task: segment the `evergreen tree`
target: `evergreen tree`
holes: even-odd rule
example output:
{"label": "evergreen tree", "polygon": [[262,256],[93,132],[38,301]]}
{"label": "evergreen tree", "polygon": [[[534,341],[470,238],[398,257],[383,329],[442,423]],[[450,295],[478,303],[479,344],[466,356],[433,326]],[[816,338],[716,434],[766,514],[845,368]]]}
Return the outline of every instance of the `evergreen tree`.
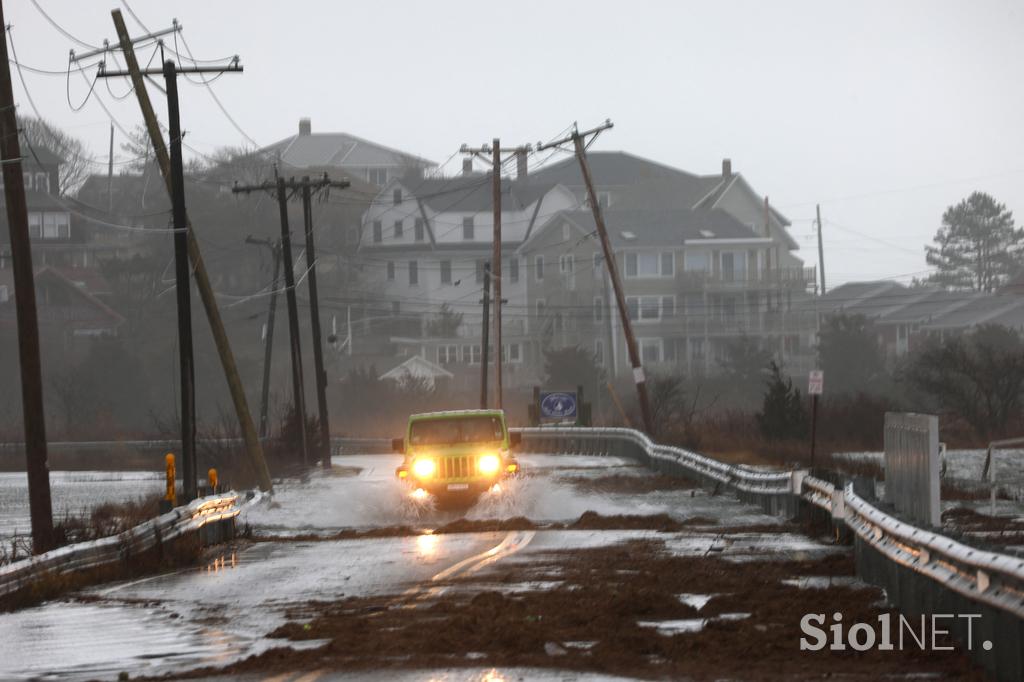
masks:
{"label": "evergreen tree", "polygon": [[807,424],[806,414],[799,390],[795,388],[791,379],[783,376],[781,369],[773,360],[768,367],[770,372],[764,397],[762,411],[755,415],[760,430],[763,436],[770,441],[786,440],[800,438],[806,434]]}
{"label": "evergreen tree", "polygon": [[938,272],[931,276],[931,281],[950,288],[992,292],[1014,274],[1021,265],[1021,251],[1024,246],[1024,229],[1015,229],[1012,212],[987,193],[974,192],[966,199],[947,209],[943,215],[942,224],[934,239],[936,246],[926,246],[926,257],[928,264],[938,267]]}

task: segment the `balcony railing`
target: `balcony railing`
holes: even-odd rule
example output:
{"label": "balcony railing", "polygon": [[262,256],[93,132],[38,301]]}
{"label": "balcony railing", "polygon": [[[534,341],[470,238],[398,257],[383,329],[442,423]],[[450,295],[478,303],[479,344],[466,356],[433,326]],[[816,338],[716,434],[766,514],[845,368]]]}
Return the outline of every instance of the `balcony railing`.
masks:
{"label": "balcony railing", "polygon": [[806,290],[816,282],[816,267],[787,267],[760,271],[738,270],[698,271],[686,271],[680,274],[680,282],[684,290],[719,289],[747,289],[780,288]]}

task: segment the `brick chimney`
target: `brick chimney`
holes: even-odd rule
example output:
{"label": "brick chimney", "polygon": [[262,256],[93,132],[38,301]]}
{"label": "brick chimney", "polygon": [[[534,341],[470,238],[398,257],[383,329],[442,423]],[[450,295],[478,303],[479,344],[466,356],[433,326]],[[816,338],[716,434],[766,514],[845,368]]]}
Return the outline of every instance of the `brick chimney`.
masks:
{"label": "brick chimney", "polygon": [[299,119],[299,136],[307,136],[311,134],[311,119],[305,117]]}
{"label": "brick chimney", "polygon": [[732,170],[731,159],[725,157],[722,161],[722,176],[723,180],[727,180],[731,178],[732,174]]}
{"label": "brick chimney", "polygon": [[523,180],[527,179],[528,173],[527,152],[524,150],[516,150],[516,156],[517,180]]}
{"label": "brick chimney", "polygon": [[462,175],[467,176],[473,174],[473,163],[472,158],[464,158],[462,165]]}

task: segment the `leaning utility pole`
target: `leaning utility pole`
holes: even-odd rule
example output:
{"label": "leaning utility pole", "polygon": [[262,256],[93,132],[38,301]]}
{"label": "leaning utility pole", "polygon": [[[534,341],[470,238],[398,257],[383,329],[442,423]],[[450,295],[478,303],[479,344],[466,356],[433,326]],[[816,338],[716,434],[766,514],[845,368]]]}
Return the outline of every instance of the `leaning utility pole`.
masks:
{"label": "leaning utility pole", "polygon": [[537,148],[538,152],[551,147],[555,147],[570,141],[574,143],[575,154],[579,163],[602,248],[606,266],[612,283],[626,340],[628,352],[633,370],[633,375],[645,429],[649,435],[653,434],[653,425],[646,386],[646,379],[636,339],[634,335],[615,256],[609,240],[600,205],[594,187],[586,155],[585,138],[596,135],[614,126],[609,120],[602,125],[581,133],[573,126],[573,133],[565,138],[545,144],[539,144]]}
{"label": "leaning utility pole", "polygon": [[[281,247],[284,266],[286,300],[288,308],[293,390],[293,404],[300,421],[300,429],[304,463],[311,464],[313,460],[310,453],[305,424],[306,417],[304,384],[295,281],[291,248],[291,235],[288,221],[287,204],[287,191],[301,192],[303,197],[304,225],[306,235],[308,276],[314,277],[315,253],[310,256],[313,237],[309,191],[330,188],[348,188],[348,181],[333,181],[325,174],[320,178],[312,179],[305,177],[300,181],[278,177],[276,181],[244,186],[236,185],[231,190],[235,193],[250,193],[256,191],[275,191],[279,205],[281,229]],[[321,437],[324,442],[321,454],[326,469],[330,467],[329,425],[326,416],[325,384],[318,386],[318,399],[320,411]],[[311,293],[313,316],[314,352],[318,345],[320,330],[316,289],[311,279]],[[316,360],[317,382],[326,382],[326,376],[323,370],[322,351]]]}
{"label": "leaning utility pole", "polygon": [[[528,145],[502,149],[499,138],[494,138],[491,147],[471,148],[464,144],[461,148],[462,153],[478,155],[491,154],[492,172],[492,193],[493,225],[491,273],[493,277],[494,299],[495,390],[495,407],[502,410],[503,398],[503,359],[502,336],[502,297],[501,293],[502,281],[502,238],[501,155],[504,151],[523,156],[533,148]],[[485,325],[489,322],[485,319]]]}
{"label": "leaning utility pole", "polygon": [[288,314],[293,390],[293,409],[297,419],[303,458],[303,462],[308,466],[311,462],[307,435],[303,369],[298,316],[290,232],[287,209],[287,190],[284,178],[277,177],[277,199],[279,204],[282,254],[284,268],[285,292]]}
{"label": "leaning utility pole", "polygon": [[313,231],[310,178],[307,176],[302,178],[302,195],[304,218],[306,258],[311,312],[312,339],[314,358],[315,384],[318,406],[322,468],[331,469],[330,429],[326,395],[327,374],[324,369],[316,271],[315,241]]}
{"label": "leaning utility pole", "polygon": [[249,235],[245,241],[249,244],[264,246],[270,250],[273,262],[273,273],[271,285],[269,308],[265,336],[264,363],[262,381],[259,430],[260,439],[266,438],[268,426],[269,383],[271,367],[273,341],[275,325],[278,282],[281,263],[281,252],[280,243],[267,240],[258,240]]}
{"label": "leaning utility pole", "polygon": [[[237,367],[198,243],[195,239],[190,221],[187,226],[189,256],[192,263],[196,285],[207,316],[225,375],[246,447],[246,451],[262,491],[272,491],[272,481],[254,425]],[[111,12],[128,71],[118,73],[106,72],[105,76],[130,75],[153,149],[169,193],[172,191],[169,154],[163,140],[158,121],[144,84],[144,74],[139,67],[133,45],[138,41],[130,38],[121,11],[116,9]],[[185,67],[177,72],[205,72],[242,71],[236,60],[231,67]],[[142,37],[148,39],[181,29],[176,23],[175,28]],[[82,59],[90,55],[72,56],[72,61]],[[112,48],[103,48],[102,53]]]}
{"label": "leaning utility pole", "polygon": [[481,372],[480,409],[486,409],[488,405],[489,346],[490,312],[489,308],[490,302],[491,266],[489,262],[485,262],[483,272],[483,296],[481,301],[483,306],[481,332]]}
{"label": "leaning utility pole", "polygon": [[[0,150],[13,272],[17,323],[26,460],[33,548],[36,555],[54,548],[52,509],[43,403],[39,335],[27,209],[22,162],[6,41],[2,39],[0,52]],[[0,26],[5,26],[2,6],[0,2]]]}
{"label": "leaning utility pole", "polygon": [[197,497],[197,465],[195,444],[196,434],[195,416],[196,406],[190,295],[191,290],[183,166],[176,66],[173,60],[166,60],[163,66],[168,107],[171,173],[171,193],[174,233],[173,238],[175,266],[178,330],[180,397],[180,420],[183,468],[182,472],[184,501],[189,502]]}
{"label": "leaning utility pole", "polygon": [[817,227],[817,239],[819,259],[819,268],[821,291],[822,297],[827,293],[826,288],[824,258],[821,215],[820,208],[820,204],[816,205]]}

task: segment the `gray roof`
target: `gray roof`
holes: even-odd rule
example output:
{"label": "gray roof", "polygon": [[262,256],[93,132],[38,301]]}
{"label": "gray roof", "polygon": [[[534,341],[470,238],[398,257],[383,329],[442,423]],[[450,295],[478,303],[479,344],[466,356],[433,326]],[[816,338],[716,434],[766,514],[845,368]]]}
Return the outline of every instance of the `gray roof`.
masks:
{"label": "gray roof", "polygon": [[907,287],[894,281],[851,282],[832,290],[825,296],[808,301],[802,309],[829,314],[861,314],[884,326],[902,324],[919,325],[926,330],[961,329],[991,323],[1024,328],[1024,297],[1009,295],[998,295],[984,292],[945,290],[933,287]]}
{"label": "gray roof", "polygon": [[[629,186],[648,182],[654,180],[670,180],[696,182],[702,180],[699,176],[622,151],[593,151],[586,154],[594,184],[605,186]],[[578,163],[574,157],[570,157],[540,169],[531,174],[533,178],[574,187],[582,186],[583,182]]]}
{"label": "gray roof", "polygon": [[[436,212],[480,212],[493,209],[493,193],[491,175],[475,173],[447,178],[430,178],[424,179],[415,175],[409,175],[399,181],[402,187]],[[502,202],[502,210],[507,211],[521,210],[531,205],[555,186],[553,183],[541,181],[535,179],[521,180],[502,178],[501,186]]]}
{"label": "gray roof", "polygon": [[295,168],[344,167],[436,167],[436,163],[415,155],[404,152],[346,133],[314,133],[296,134],[260,150],[275,157],[279,156],[282,162]]}
{"label": "gray roof", "polygon": [[[681,209],[657,210],[617,210],[613,208],[604,212],[603,216],[613,248],[681,246],[685,240],[720,239],[757,239],[761,237],[722,209],[707,210]],[[588,210],[558,212],[548,223],[562,219],[570,220],[586,233],[593,232],[596,228],[592,212]],[[636,238],[625,238],[624,232],[631,232]]]}

